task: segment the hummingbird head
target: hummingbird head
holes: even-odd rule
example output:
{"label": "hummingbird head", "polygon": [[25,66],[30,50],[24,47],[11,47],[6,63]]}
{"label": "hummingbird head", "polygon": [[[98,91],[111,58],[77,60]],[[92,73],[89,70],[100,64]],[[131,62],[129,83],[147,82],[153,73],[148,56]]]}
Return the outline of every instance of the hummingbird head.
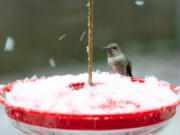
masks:
{"label": "hummingbird head", "polygon": [[119,45],[116,43],[112,43],[110,44],[109,44],[105,47],[102,49],[107,49],[108,53],[108,56],[111,57],[117,56],[122,53],[121,52]]}

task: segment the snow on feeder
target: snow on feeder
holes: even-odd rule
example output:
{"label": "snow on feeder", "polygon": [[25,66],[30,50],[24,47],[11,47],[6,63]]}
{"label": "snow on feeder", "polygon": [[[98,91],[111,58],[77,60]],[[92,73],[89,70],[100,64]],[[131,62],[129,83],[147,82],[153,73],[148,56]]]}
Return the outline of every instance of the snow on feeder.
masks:
{"label": "snow on feeder", "polygon": [[[16,128],[25,134],[40,135],[78,135],[80,134],[85,135],[89,134],[94,135],[116,135],[135,134],[137,135],[155,133],[162,129],[166,124],[169,119],[173,117],[176,111],[176,107],[180,102],[180,95],[175,87],[167,83],[159,81],[155,77],[150,77],[143,80],[134,78],[124,77],[117,74],[113,74],[97,72],[93,73],[95,83],[91,86],[87,83],[88,74],[56,76],[47,78],[33,79],[14,82],[14,83],[1,87],[0,92],[0,101],[5,107],[6,112],[12,123]],[[2,94],[7,91],[6,96],[2,97]]]}

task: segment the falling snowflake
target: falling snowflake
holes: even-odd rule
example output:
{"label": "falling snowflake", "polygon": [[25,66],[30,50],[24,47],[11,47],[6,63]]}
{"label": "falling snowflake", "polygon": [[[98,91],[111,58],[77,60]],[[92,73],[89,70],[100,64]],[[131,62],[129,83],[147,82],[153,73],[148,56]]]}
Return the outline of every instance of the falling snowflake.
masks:
{"label": "falling snowflake", "polygon": [[87,45],[86,50],[86,52],[89,53],[89,47]]}
{"label": "falling snowflake", "polygon": [[51,67],[54,68],[56,67],[56,64],[54,59],[52,58],[50,58],[49,61]]}
{"label": "falling snowflake", "polygon": [[80,43],[82,41],[86,33],[86,31],[84,31],[81,36],[80,39]]}
{"label": "falling snowflake", "polygon": [[14,43],[15,43],[13,38],[9,36],[8,36],[6,40],[5,47],[4,46],[4,51],[6,52],[10,51],[9,52],[14,50]]}
{"label": "falling snowflake", "polygon": [[60,40],[64,39],[67,35],[66,34],[62,34],[64,35],[60,36],[58,40]]}
{"label": "falling snowflake", "polygon": [[136,0],[134,3],[138,6],[142,6],[146,3],[142,0]]}
{"label": "falling snowflake", "polygon": [[89,7],[90,3],[89,5],[89,1],[86,6]]}

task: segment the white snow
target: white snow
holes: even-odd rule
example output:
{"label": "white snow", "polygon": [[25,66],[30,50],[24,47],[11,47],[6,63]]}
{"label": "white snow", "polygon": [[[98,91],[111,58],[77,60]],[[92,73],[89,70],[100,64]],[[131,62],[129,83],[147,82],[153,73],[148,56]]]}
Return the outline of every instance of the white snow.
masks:
{"label": "white snow", "polygon": [[80,43],[82,41],[86,33],[86,31],[84,31],[81,36],[80,39]]}
{"label": "white snow", "polygon": [[52,58],[50,58],[49,61],[51,67],[54,68],[56,67],[56,64],[54,59]]}
{"label": "white snow", "polygon": [[178,94],[178,95],[180,99],[180,86],[176,87],[175,90],[176,92],[174,93]]}
{"label": "white snow", "polygon": [[63,35],[59,37],[59,40],[65,39],[64,38],[68,35],[64,34]]}
{"label": "white snow", "polygon": [[90,3],[89,5],[89,1],[86,6],[89,7]]}
{"label": "white snow", "polygon": [[[14,106],[41,111],[54,112],[72,114],[116,114],[149,110],[162,107],[176,103],[180,99],[175,93],[170,90],[169,86],[160,85],[160,82],[154,77],[148,77],[145,79],[146,83],[132,82],[129,77],[124,77],[117,74],[110,74],[106,72],[97,72],[99,71],[93,73],[93,81],[96,82],[103,83],[92,87],[88,85],[88,73],[73,75],[53,76],[46,79],[41,79],[34,82],[17,83],[17,84],[13,86],[12,91],[7,94],[7,103]],[[69,86],[69,84],[77,82],[85,82],[84,87],[77,90]]]}
{"label": "white snow", "polygon": [[89,46],[87,44],[86,49],[87,54],[89,51]]}
{"label": "white snow", "polygon": [[14,39],[12,37],[8,36],[6,40],[5,47],[4,46],[4,51],[6,52],[10,51],[8,52],[13,51],[14,47]]}
{"label": "white snow", "polygon": [[135,2],[134,3],[138,6],[143,6],[145,4],[144,0],[135,0]]}

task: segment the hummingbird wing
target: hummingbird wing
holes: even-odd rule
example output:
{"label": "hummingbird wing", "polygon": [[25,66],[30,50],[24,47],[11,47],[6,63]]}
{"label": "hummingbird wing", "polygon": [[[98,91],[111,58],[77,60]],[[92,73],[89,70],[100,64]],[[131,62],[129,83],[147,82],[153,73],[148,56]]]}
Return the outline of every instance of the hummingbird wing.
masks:
{"label": "hummingbird wing", "polygon": [[127,66],[126,67],[126,71],[128,76],[133,77],[132,72],[132,63],[128,60]]}

